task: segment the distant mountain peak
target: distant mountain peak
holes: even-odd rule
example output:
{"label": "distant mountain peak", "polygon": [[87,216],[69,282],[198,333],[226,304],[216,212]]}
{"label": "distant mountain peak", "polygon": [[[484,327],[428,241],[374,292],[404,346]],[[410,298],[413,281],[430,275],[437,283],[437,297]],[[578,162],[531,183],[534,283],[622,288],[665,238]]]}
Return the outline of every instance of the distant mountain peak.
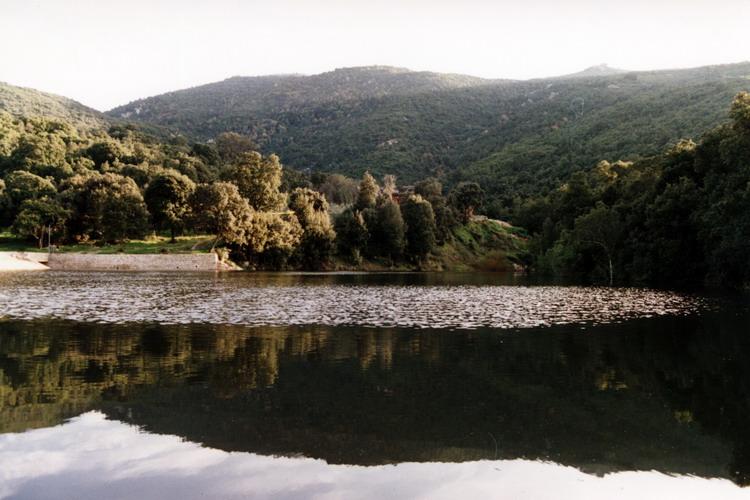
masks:
{"label": "distant mountain peak", "polygon": [[626,73],[630,71],[612,67],[605,63],[601,64],[595,65],[587,68],[582,71],[575,73],[562,76],[566,78],[595,77],[602,76],[608,76]]}

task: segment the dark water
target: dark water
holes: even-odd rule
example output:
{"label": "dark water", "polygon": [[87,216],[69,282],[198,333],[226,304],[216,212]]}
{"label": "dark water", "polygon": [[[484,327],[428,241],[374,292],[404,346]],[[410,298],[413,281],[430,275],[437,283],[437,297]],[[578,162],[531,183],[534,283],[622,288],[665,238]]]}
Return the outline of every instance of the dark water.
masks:
{"label": "dark water", "polygon": [[0,498],[214,498],[218,497],[431,498],[731,498],[750,494],[750,426],[750,314],[742,301],[658,291],[532,285],[512,276],[408,275],[212,275],[36,273],[0,275]]}

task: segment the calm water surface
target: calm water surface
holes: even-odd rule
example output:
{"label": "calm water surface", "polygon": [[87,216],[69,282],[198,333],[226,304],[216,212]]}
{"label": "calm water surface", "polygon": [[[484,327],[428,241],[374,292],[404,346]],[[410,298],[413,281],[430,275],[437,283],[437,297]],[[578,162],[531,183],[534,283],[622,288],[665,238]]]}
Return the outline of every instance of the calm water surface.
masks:
{"label": "calm water surface", "polygon": [[7,498],[453,498],[750,498],[750,412],[750,312],[743,301],[651,290],[547,286],[504,275],[337,275],[249,274],[213,275],[49,273],[0,273],[0,498]]}

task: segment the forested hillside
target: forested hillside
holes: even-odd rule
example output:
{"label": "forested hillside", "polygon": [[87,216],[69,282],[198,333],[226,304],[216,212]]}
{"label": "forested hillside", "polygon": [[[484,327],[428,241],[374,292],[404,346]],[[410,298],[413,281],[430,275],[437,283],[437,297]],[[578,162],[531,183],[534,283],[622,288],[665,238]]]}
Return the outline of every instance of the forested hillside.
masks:
{"label": "forested hillside", "polygon": [[479,181],[492,197],[496,213],[504,213],[515,196],[539,193],[556,185],[572,172],[589,168],[601,159],[629,159],[657,153],[681,138],[697,136],[722,122],[726,104],[740,91],[750,88],[750,63],[681,70],[624,73],[608,68],[594,68],[564,77],[527,81],[492,81],[460,76],[410,72],[382,67],[345,69],[314,76],[287,76],[237,78],[145,99],[111,110],[110,116],[160,125],[206,141],[227,130],[249,135],[263,153],[275,152],[291,167],[360,176],[367,169],[377,175],[392,174],[407,182],[430,175],[439,175],[448,185],[461,180]]}
{"label": "forested hillside", "polygon": [[661,154],[635,161],[601,162],[587,172],[577,172],[566,182],[545,196],[517,201],[514,221],[528,229],[533,235],[531,244],[537,269],[558,274],[577,274],[611,282],[693,286],[705,284],[742,288],[750,284],[748,261],[750,254],[750,94],[743,92],[735,98],[729,111],[730,122],[706,133],[699,143],[684,139]]}
{"label": "forested hillside", "polygon": [[110,121],[104,114],[68,98],[42,92],[32,89],[14,86],[0,82],[0,112],[4,111],[13,116],[32,117],[43,117],[63,120],[77,128],[86,129],[100,127]]}

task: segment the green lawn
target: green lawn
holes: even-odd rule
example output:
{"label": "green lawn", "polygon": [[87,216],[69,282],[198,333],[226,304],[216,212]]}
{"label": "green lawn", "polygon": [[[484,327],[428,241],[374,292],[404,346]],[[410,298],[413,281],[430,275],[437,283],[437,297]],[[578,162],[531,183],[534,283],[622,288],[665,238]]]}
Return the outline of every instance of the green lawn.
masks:
{"label": "green lawn", "polygon": [[[133,240],[119,244],[101,246],[93,243],[83,243],[75,245],[59,245],[56,251],[61,252],[73,252],[107,254],[123,253],[132,254],[181,253],[204,253],[210,250],[214,237],[209,235],[185,236],[177,237],[176,243],[171,243],[169,237],[164,235],[155,235],[143,240]],[[39,249],[33,242],[19,238],[6,231],[0,231],[0,251],[48,252],[48,248]]]}

